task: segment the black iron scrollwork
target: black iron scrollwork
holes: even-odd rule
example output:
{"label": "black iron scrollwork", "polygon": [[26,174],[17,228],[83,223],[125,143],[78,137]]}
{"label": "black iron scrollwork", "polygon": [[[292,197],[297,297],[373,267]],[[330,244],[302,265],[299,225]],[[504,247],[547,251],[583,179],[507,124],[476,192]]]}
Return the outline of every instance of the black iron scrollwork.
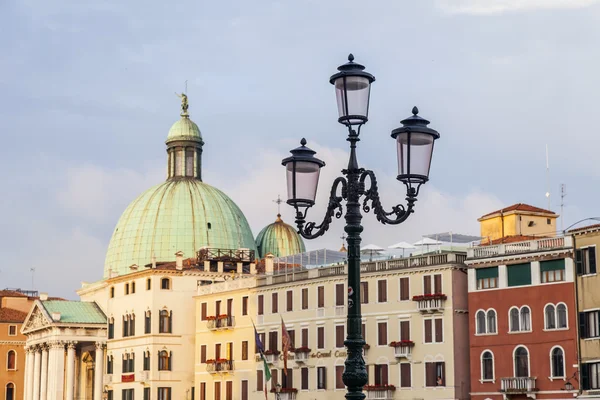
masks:
{"label": "black iron scrollwork", "polygon": [[[364,195],[362,206],[363,212],[368,213],[372,208],[378,221],[384,224],[396,225],[405,221],[414,211],[414,204],[417,199],[418,191],[419,187],[415,188],[407,186],[407,206],[400,204],[393,206],[391,211],[386,211],[382,205],[379,196],[377,182],[374,172],[369,170],[363,170],[359,179],[362,195]],[[369,178],[369,188],[365,190],[365,181]],[[367,204],[371,201],[371,205]],[[391,218],[387,217],[394,216]]]}
{"label": "black iron scrollwork", "polygon": [[[328,207],[323,221],[318,225],[314,222],[305,223],[307,209],[302,212],[296,207],[296,223],[298,227],[298,231],[301,236],[307,239],[313,239],[323,235],[328,229],[334,217],[338,219],[343,215],[342,201],[346,199],[347,193],[347,180],[343,177],[338,177],[334,182],[331,189]],[[341,184],[341,190],[339,196],[337,192]]]}

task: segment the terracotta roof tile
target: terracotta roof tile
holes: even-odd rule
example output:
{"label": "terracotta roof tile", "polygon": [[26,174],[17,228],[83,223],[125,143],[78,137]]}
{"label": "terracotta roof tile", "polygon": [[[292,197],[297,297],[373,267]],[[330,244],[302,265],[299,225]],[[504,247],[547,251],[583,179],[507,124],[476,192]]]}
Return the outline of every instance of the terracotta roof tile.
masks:
{"label": "terracotta roof tile", "polygon": [[12,290],[0,290],[0,297],[27,297],[27,296],[19,292]]}
{"label": "terracotta roof tile", "polygon": [[526,204],[522,203],[517,203],[507,207],[494,211],[484,215],[479,218],[484,218],[491,215],[502,212],[505,213],[512,211],[516,211],[533,212],[548,214],[556,215],[556,213],[552,211],[540,208]]}
{"label": "terracotta roof tile", "polygon": [[0,322],[24,322],[25,319],[27,315],[27,313],[22,312],[18,310],[10,308],[0,308]]}

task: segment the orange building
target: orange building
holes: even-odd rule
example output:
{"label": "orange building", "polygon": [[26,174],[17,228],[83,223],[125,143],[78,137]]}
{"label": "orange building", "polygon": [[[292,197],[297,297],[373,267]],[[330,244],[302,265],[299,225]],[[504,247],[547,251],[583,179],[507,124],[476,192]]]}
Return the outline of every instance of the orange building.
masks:
{"label": "orange building", "polygon": [[25,292],[13,290],[0,290],[0,400],[10,400],[23,399],[24,394],[25,358],[25,347],[26,337],[19,332],[28,312],[37,296],[37,292]]}

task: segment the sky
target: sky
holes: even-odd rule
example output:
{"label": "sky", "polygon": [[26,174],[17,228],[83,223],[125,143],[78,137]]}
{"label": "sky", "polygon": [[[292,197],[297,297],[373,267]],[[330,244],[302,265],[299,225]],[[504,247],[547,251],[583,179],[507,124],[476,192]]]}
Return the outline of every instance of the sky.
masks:
{"label": "sky", "polygon": [[[187,88],[191,117],[199,126],[204,137],[203,180],[227,193],[243,210],[255,234],[275,219],[277,195],[285,196],[285,176],[281,161],[303,136],[327,165],[322,172],[316,207],[309,211],[309,219],[321,221],[331,184],[347,162],[346,130],[338,123],[334,90],[327,80],[350,53],[378,79],[372,85],[369,122],[363,127],[358,152],[360,165],[376,172],[384,205],[388,208],[404,199],[403,185],[395,180],[397,166],[395,144],[390,135],[415,104],[442,136],[436,143],[429,182],[422,188],[414,215],[401,226],[381,226],[371,213],[364,216],[363,242],[385,247],[400,241],[414,242],[426,234],[449,231],[477,235],[479,215],[519,202],[548,208],[545,192],[550,191],[550,209],[561,212],[560,184],[566,184],[562,224],[565,228],[580,219],[600,216],[596,200],[600,195],[600,170],[595,163],[599,148],[600,100],[600,0],[486,0],[360,1],[356,0],[240,1],[154,1],[8,0],[0,2],[0,51],[0,121],[1,125],[0,176],[3,192],[0,197],[1,241],[0,286],[37,290],[72,299],[82,283],[101,279],[107,245],[121,213],[142,191],[166,179],[165,138],[170,127],[179,117],[180,100],[174,94]],[[344,220],[335,220],[326,236],[306,243],[308,249],[340,248]],[[292,209],[282,205],[283,220],[293,223]],[[550,169],[546,171],[546,145]]]}

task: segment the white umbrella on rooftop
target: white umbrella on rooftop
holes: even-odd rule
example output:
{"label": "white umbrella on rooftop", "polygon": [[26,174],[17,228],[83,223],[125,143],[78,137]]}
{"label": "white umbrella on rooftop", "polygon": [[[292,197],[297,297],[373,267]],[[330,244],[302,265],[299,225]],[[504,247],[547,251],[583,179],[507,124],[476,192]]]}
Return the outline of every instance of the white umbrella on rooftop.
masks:
{"label": "white umbrella on rooftop", "polygon": [[416,247],[406,242],[400,242],[395,244],[387,247],[390,249],[402,249],[403,253],[403,257],[404,257],[406,248],[407,249],[416,249]]}
{"label": "white umbrella on rooftop", "polygon": [[421,239],[421,240],[414,243],[415,246],[427,246],[427,251],[429,251],[429,245],[441,245],[442,243],[443,242],[426,237],[425,237]]}
{"label": "white umbrella on rooftop", "polygon": [[368,244],[360,249],[362,255],[363,254],[369,254],[370,256],[370,260],[371,260],[374,253],[376,253],[377,254],[385,250],[383,248],[374,244]]}

